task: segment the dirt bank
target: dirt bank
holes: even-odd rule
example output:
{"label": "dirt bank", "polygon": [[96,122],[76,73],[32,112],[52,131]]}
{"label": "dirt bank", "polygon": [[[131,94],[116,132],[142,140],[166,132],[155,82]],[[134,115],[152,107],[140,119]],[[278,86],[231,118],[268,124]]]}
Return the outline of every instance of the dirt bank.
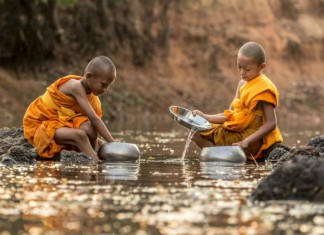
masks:
{"label": "dirt bank", "polygon": [[[187,1],[120,1],[113,2],[80,0],[72,5],[52,4],[56,1],[45,1],[36,6],[27,8],[14,1],[8,1],[0,6],[1,19],[0,28],[5,36],[0,42],[0,113],[0,126],[20,126],[23,114],[29,103],[44,91],[46,85],[57,78],[69,74],[82,74],[87,61],[94,56],[104,54],[112,58],[118,69],[118,79],[112,87],[110,93],[102,98],[106,118],[111,120],[125,114],[124,109],[132,113],[142,112],[167,114],[166,110],[172,103],[191,108],[199,108],[208,112],[219,112],[228,106],[234,94],[238,80],[236,73],[236,54],[238,49],[244,42],[253,40],[262,44],[266,48],[268,59],[268,67],[266,73],[276,84],[281,94],[279,112],[290,117],[302,114],[311,118],[320,116],[324,101],[324,77],[323,70],[324,34],[323,1],[310,1],[306,0],[288,1],[271,0],[265,1],[250,0],[246,1],[230,0],[213,1],[209,0]],[[13,10],[18,14],[10,14]]]}

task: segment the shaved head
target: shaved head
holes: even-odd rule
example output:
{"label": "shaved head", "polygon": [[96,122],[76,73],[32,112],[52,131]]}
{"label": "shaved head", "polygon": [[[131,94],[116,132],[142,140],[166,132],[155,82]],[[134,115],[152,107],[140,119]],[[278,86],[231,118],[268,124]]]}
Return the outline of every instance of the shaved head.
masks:
{"label": "shaved head", "polygon": [[266,57],[264,48],[259,44],[254,42],[247,42],[241,47],[238,53],[239,53],[245,56],[253,59],[256,64],[260,65],[266,62]]}
{"label": "shaved head", "polygon": [[94,58],[88,63],[88,64],[85,70],[85,73],[89,72],[95,77],[96,77],[105,73],[110,72],[116,73],[116,68],[112,61],[107,57],[105,56],[99,56]]}

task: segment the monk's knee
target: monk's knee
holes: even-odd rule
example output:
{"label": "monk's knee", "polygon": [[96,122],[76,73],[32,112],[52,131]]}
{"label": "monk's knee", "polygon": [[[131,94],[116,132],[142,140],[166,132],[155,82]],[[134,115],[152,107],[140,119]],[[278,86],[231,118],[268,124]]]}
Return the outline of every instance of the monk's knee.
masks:
{"label": "monk's knee", "polygon": [[95,129],[91,124],[92,123],[86,122],[85,122],[81,125],[80,130],[86,131],[85,132],[87,135],[89,139],[93,140],[97,139],[98,135],[97,131]]}
{"label": "monk's knee", "polygon": [[83,130],[76,130],[74,134],[73,139],[76,145],[78,146],[83,145],[89,141],[89,139],[87,133]]}
{"label": "monk's knee", "polygon": [[194,133],[196,134],[192,137],[192,141],[199,147],[202,148],[206,147],[210,147],[214,146],[214,143],[212,141],[205,138],[201,135],[198,133]]}

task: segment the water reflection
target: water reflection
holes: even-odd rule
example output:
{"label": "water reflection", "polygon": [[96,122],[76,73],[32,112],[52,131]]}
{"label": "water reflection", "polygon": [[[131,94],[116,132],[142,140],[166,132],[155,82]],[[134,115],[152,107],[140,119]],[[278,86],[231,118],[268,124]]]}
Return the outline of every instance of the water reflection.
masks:
{"label": "water reflection", "polygon": [[139,169],[139,165],[140,167],[139,161],[137,162],[112,162],[104,163],[100,165],[100,172],[99,176],[100,180],[136,180],[138,179]]}
{"label": "water reflection", "polygon": [[216,163],[199,161],[199,152],[194,145],[190,145],[183,164],[180,160],[186,138],[186,132],[129,132],[114,133],[120,141],[135,143],[139,145],[143,154],[139,162],[109,162],[97,165],[69,165],[59,162],[39,162],[32,166],[0,167],[0,234],[40,234],[44,235],[87,234],[158,234],[186,235],[197,234],[321,234],[324,228],[324,205],[305,202],[269,202],[256,205],[249,202],[248,197],[260,181],[272,171],[271,165],[261,164],[257,168],[253,162],[242,165],[227,165]]}

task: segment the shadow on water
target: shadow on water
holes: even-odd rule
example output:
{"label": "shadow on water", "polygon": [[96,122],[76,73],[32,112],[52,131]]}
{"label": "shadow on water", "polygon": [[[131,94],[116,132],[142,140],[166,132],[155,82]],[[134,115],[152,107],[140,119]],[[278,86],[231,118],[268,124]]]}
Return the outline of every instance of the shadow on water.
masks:
{"label": "shadow on water", "polygon": [[324,205],[305,202],[290,201],[253,204],[248,198],[259,182],[272,171],[272,166],[261,162],[257,168],[253,162],[241,165],[233,165],[199,161],[200,150],[191,143],[183,163],[181,157],[188,132],[176,125],[168,131],[157,130],[153,131],[142,130],[114,131],[114,136],[118,141],[137,143],[142,153],[141,159],[136,162],[108,162],[97,165],[75,164],[65,164],[61,162],[43,161],[31,166],[0,167],[0,234],[150,234],[301,234],[322,234],[324,227]]}

